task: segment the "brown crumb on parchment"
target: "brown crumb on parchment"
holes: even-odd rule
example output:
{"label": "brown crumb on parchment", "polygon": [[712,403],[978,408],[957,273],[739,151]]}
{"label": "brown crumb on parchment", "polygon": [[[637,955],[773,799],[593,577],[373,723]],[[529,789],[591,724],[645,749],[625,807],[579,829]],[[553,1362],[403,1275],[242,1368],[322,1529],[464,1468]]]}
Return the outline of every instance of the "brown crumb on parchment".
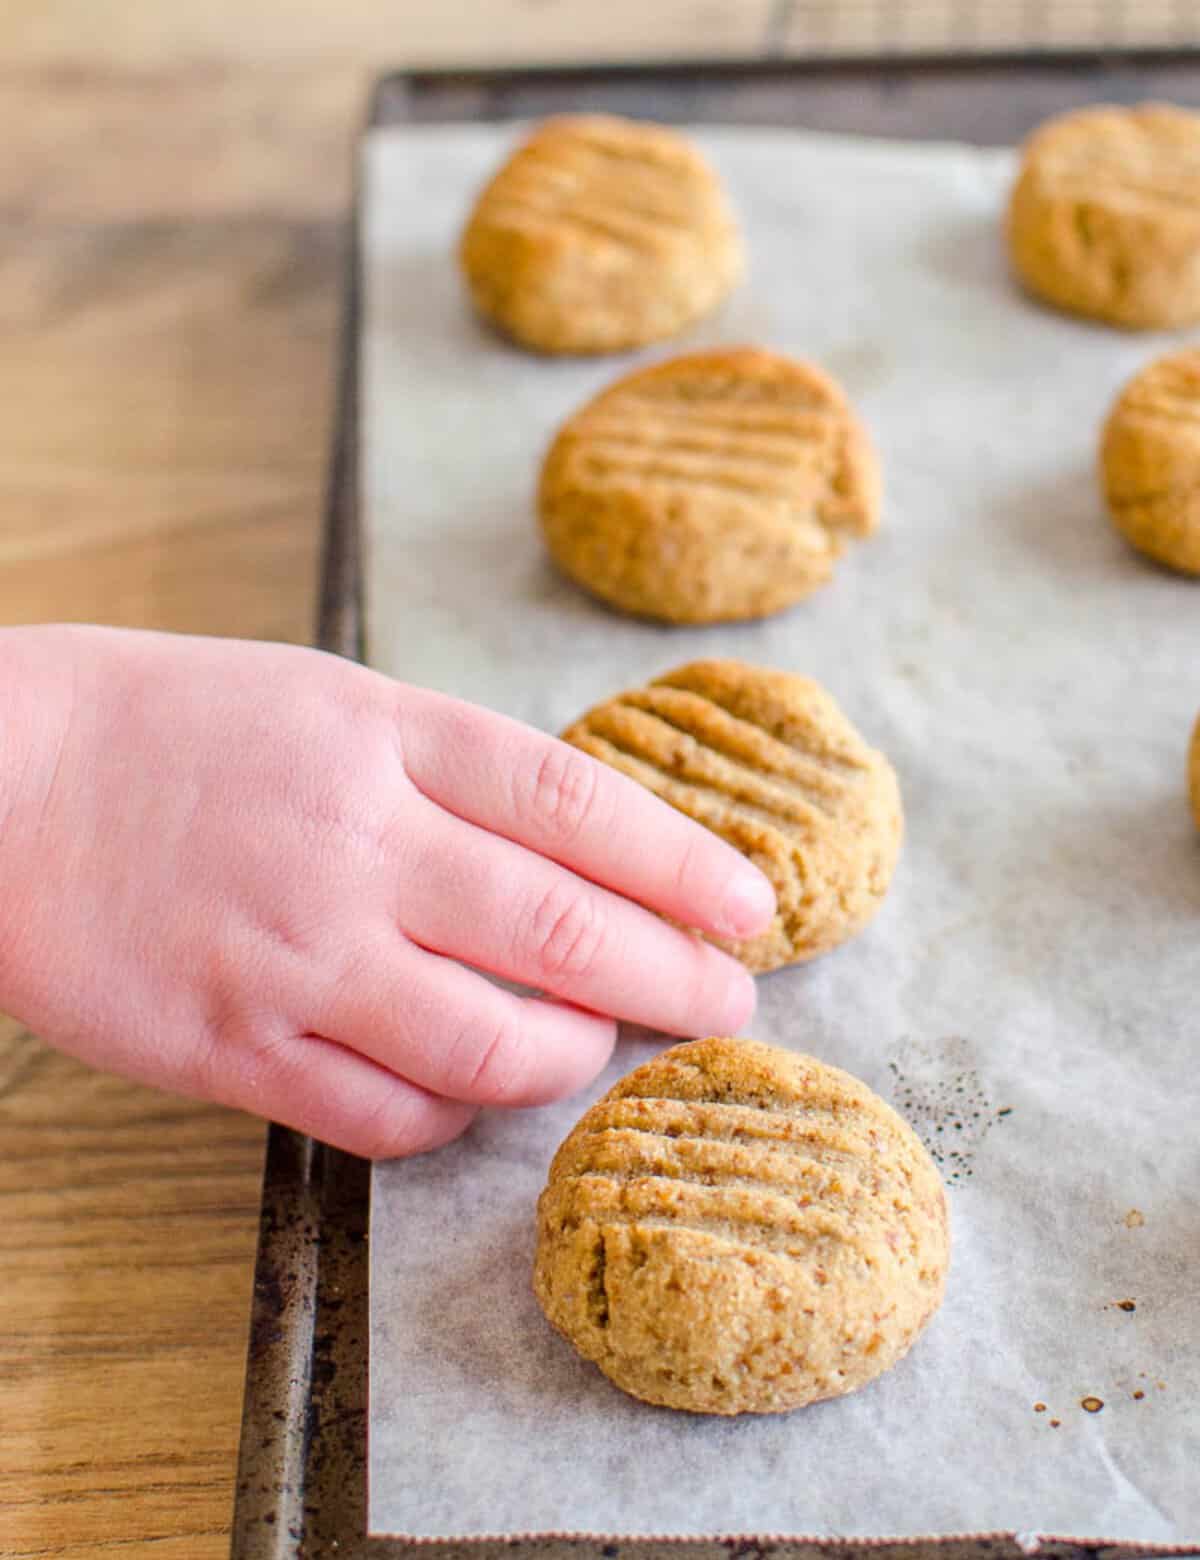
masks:
{"label": "brown crumb on parchment", "polygon": [[1043,1402],[1038,1401],[1033,1406],[1034,1412],[1039,1414],[1045,1412],[1047,1405]]}
{"label": "brown crumb on parchment", "polygon": [[1123,1312],[1131,1313],[1136,1310],[1136,1303],[1132,1298],[1127,1298],[1116,1302],[1116,1307]]}
{"label": "brown crumb on parchment", "polygon": [[1081,1399],[1081,1406],[1086,1412],[1094,1414],[1100,1412],[1104,1406],[1104,1401],[1098,1397],[1093,1395],[1088,1395]]}
{"label": "brown crumb on parchment", "polygon": [[1143,1400],[1145,1397],[1145,1391],[1139,1388],[1132,1393],[1133,1400]]}
{"label": "brown crumb on parchment", "polygon": [[1144,1216],[1141,1211],[1136,1208],[1131,1208],[1125,1216],[1124,1221],[1126,1227],[1131,1229],[1144,1226],[1145,1221]]}
{"label": "brown crumb on parchment", "polygon": [[1061,1425],[1061,1420],[1052,1417],[1049,1422],[1050,1427],[1055,1428],[1059,1428]]}

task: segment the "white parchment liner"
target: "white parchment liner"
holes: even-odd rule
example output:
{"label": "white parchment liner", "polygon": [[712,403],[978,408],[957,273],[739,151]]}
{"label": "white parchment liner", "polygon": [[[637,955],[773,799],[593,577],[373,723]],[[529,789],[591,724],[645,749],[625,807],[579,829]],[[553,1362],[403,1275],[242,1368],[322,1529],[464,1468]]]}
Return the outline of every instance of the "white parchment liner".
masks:
{"label": "white parchment liner", "polygon": [[[538,1532],[901,1535],[1006,1529],[1166,1541],[1200,1540],[1200,1080],[1200,849],[1184,802],[1184,751],[1200,701],[1200,589],[1128,552],[1105,521],[1094,474],[1097,431],[1117,386],[1166,343],[1059,318],[1017,295],[1007,276],[998,226],[1011,165],[1007,154],[734,129],[695,132],[730,186],[746,230],[752,274],[723,312],[676,344],[631,359],[553,362],[522,355],[481,328],[467,311],[451,255],[468,202],[514,132],[458,127],[377,132],[366,144],[364,407],[369,644],[374,665],[556,730],[599,698],[698,655],[730,654],[815,675],[898,769],[907,810],[907,844],[885,910],[863,937],[814,965],[764,978],[753,1034],[841,1064],[893,1101],[924,1135],[949,1177],[956,1249],[946,1307],[902,1365],[861,1393],[787,1416],[716,1421],[651,1409],[620,1394],[547,1328],[529,1292],[534,1203],[553,1149],[588,1102],[655,1047],[634,1037],[587,1096],[538,1112],[487,1116],[454,1148],[375,1172],[371,1250],[370,1529],[439,1537]],[[771,622],[698,631],[666,630],[614,616],[556,576],[542,555],[531,510],[537,463],[565,414],[632,362],[718,341],[760,343],[816,359],[841,379],[874,433],[886,477],[884,529],[848,554],[828,589]]]}

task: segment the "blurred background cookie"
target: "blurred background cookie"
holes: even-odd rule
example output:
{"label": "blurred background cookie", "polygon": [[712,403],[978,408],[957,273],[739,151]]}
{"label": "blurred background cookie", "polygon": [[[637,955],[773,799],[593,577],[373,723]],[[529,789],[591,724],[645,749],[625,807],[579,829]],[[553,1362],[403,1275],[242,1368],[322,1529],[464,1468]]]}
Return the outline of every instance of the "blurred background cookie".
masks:
{"label": "blurred background cookie", "polygon": [[689,140],[660,126],[608,116],[557,117],[542,123],[495,175],[479,197],[460,242],[460,261],[477,312],[522,345],[547,354],[588,354],[621,351],[673,335],[717,305],[740,277],[743,263],[740,237],[716,174]]}
{"label": "blurred background cookie", "polygon": [[1047,121],[1027,140],[1008,212],[1008,240],[1015,271],[1030,291],[1059,308],[1134,329],[1174,327],[1200,320],[1200,115],[1166,105],[1148,104],[1137,107],[1095,107],[1073,111]]}
{"label": "blurred background cookie", "polygon": [[549,1321],[621,1389],[653,1404],[711,1414],[779,1412],[855,1390],[903,1357],[942,1301],[949,1258],[949,1231],[944,1189],[929,1155],[912,1130],[879,1097],[850,1075],[807,1056],[751,1041],[715,1038],[674,1046],[627,1076],[586,1113],[556,1153],[539,1204],[534,1290]]}
{"label": "blurred background cookie", "polygon": [[562,570],[591,593],[626,612],[676,623],[703,623],[761,617],[785,608],[828,581],[848,538],[867,536],[879,523],[879,470],[867,436],[837,383],[814,365],[755,348],[739,347],[676,357],[622,377],[588,403],[563,426],[545,458],[539,489],[540,523],[549,551]]}
{"label": "blurred background cookie", "polygon": [[1115,402],[1104,427],[1101,445],[1102,482],[1110,514],[1118,530],[1138,549],[1174,569],[1200,575],[1200,350],[1190,349],[1152,362],[1132,379]]}
{"label": "blurred background cookie", "polygon": [[596,707],[562,734],[566,741],[628,775],[735,846],[768,876],[777,892],[777,914],[767,931],[743,943],[714,940],[756,973],[811,959],[856,935],[876,913],[890,883],[902,837],[902,809],[897,779],[886,757],[867,746],[827,692],[811,679],[731,660],[695,661]]}

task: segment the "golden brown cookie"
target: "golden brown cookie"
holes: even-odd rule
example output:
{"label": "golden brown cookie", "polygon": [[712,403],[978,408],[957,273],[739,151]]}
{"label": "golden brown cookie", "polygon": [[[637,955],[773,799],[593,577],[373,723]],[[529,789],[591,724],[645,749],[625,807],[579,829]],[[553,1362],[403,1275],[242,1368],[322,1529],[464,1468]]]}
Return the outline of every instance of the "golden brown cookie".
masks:
{"label": "golden brown cookie", "polygon": [[1101,448],[1102,479],[1109,510],[1116,527],[1137,549],[1178,570],[1200,575],[1200,350],[1190,349],[1152,362],[1126,386],[1111,410],[1103,432]]}
{"label": "golden brown cookie", "polygon": [[1190,798],[1193,816],[1198,829],[1200,829],[1200,718],[1198,718],[1192,734],[1189,752],[1188,774]]}
{"label": "golden brown cookie", "polygon": [[809,678],[729,660],[693,662],[597,706],[563,733],[563,739],[634,779],[732,844],[767,874],[777,893],[777,911],[769,930],[743,943],[711,939],[758,973],[810,959],[855,936],[875,914],[889,886],[902,838],[902,809],[896,777],[886,758],[866,745],[827,692]]}
{"label": "golden brown cookie", "polygon": [[627,1076],[586,1113],[558,1150],[539,1201],[534,1290],[548,1320],[622,1389],[651,1403],[705,1413],[779,1412],[854,1390],[889,1368],[903,1356],[941,1303],[949,1259],[948,1215],[939,1174],[916,1135],[887,1104],[850,1075],[806,1056],[752,1041],[712,1038],[673,1047]]}
{"label": "golden brown cookie", "polygon": [[868,438],[838,385],[818,368],[774,353],[743,346],[674,358],[623,377],[579,410],[560,430],[544,462],[539,491],[540,520],[547,547],[560,568],[588,591],[626,612],[676,623],[703,623],[760,617],[785,608],[826,582],[848,538],[868,535],[878,524],[880,476]]}
{"label": "golden brown cookie", "polygon": [[1026,142],[1008,213],[1008,242],[1015,270],[1030,291],[1061,309],[1132,329],[1174,327],[1200,320],[1200,115],[1166,105],[1149,104],[1138,107],[1095,107],[1069,112],[1045,122]]}
{"label": "golden brown cookie", "polygon": [[672,335],[716,306],[738,280],[742,269],[742,246],[719,182],[706,161],[687,139],[660,126],[593,114],[544,121],[499,170],[480,195],[460,242],[460,261],[477,311],[522,345],[544,353],[585,354],[621,351]]}

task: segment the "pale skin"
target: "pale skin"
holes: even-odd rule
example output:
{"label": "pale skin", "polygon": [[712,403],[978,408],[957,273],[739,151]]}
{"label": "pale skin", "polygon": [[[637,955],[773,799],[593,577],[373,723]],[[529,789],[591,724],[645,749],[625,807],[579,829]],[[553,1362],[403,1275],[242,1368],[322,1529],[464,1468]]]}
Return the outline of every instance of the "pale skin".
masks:
{"label": "pale skin", "polygon": [[[536,1106],[581,1089],[609,1060],[620,1018],[679,1037],[737,1033],[753,1013],[754,983],[738,963],[662,918],[722,936],[752,936],[769,922],[775,903],[768,880],[731,848],[620,775],[556,740],[489,711],[390,679],[332,656],[290,647],[81,627],[0,629],[0,686],[6,691],[0,774],[0,1006],[52,1044],[101,1068],[264,1115],[369,1158],[421,1153],[459,1136],[482,1106]],[[528,997],[494,986],[481,970],[546,994]]]}

